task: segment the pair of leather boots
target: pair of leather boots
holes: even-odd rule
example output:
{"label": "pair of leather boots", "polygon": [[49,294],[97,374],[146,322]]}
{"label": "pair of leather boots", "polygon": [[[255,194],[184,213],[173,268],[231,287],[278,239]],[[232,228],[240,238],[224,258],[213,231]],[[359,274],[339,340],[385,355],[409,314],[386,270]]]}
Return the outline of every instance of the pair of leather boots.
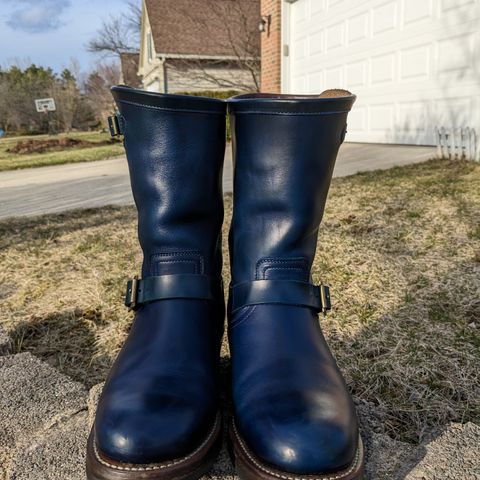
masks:
{"label": "pair of leather boots", "polygon": [[137,312],[131,331],[106,381],[88,444],[87,473],[89,480],[187,480],[200,478],[211,467],[222,443],[222,421],[219,406],[219,354],[223,333],[225,308],[222,281],[221,229],[223,220],[222,178],[227,107],[230,113],[234,158],[234,208],[229,240],[232,278],[228,304],[228,333],[232,363],[233,418],[229,423],[229,445],[238,474],[242,480],[349,480],[363,478],[363,454],[353,402],[321,331],[317,314],[329,308],[328,287],[313,285],[310,272],[317,245],[317,236],[338,149],[346,133],[346,117],[356,97],[344,90],[329,90],[317,97],[258,94],[236,96],[226,102],[209,98],[157,94],[119,86],[112,89],[120,113],[111,120],[111,130],[124,136],[133,193],[138,213],[138,234],[144,256],[141,279],[129,281],[125,303]]}

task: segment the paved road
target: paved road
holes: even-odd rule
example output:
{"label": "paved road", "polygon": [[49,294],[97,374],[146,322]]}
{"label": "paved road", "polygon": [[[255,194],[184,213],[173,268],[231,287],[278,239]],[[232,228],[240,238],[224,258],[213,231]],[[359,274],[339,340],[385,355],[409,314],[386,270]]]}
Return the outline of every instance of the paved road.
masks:
{"label": "paved road", "polygon": [[[108,205],[124,205],[133,203],[128,176],[128,171],[125,159],[122,157],[103,161],[26,169],[4,172],[0,172],[0,218],[23,215],[36,215],[46,213],[53,213],[76,208],[87,208]],[[341,148],[333,176],[346,176],[362,171],[389,168],[393,166],[425,161],[435,155],[435,149],[431,147],[422,147],[345,143]],[[231,151],[227,148],[224,175],[224,190],[228,192],[232,191],[232,170]]]}

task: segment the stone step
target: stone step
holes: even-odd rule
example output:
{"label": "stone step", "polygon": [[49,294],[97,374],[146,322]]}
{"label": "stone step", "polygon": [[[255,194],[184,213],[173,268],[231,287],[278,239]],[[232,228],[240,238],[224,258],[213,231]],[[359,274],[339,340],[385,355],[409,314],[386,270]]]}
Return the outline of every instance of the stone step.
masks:
{"label": "stone step", "polygon": [[472,423],[461,424],[453,423],[443,430],[434,435],[434,439],[419,448],[418,454],[421,458],[404,480],[480,480],[480,427]]}
{"label": "stone step", "polygon": [[[0,444],[0,478],[18,478],[12,476],[11,467],[12,459],[21,451],[30,448],[38,437],[55,428],[82,411],[86,412],[87,404],[87,393],[82,385],[71,380],[29,353],[23,353],[15,355],[0,357],[0,423],[1,427]],[[50,461],[61,466],[64,460],[60,457]],[[50,478],[40,475],[36,478]]]}
{"label": "stone step", "polygon": [[17,450],[11,461],[9,480],[85,480],[85,446],[88,434],[87,415],[86,410],[76,414],[50,429],[32,438],[30,442]]}

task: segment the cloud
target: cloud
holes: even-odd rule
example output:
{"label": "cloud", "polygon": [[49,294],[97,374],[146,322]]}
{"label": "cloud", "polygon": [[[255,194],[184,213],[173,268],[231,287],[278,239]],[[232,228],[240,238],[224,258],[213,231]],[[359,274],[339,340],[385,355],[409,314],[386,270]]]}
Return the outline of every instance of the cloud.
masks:
{"label": "cloud", "polygon": [[19,30],[30,33],[40,33],[57,29],[62,26],[61,15],[70,4],[70,0],[17,0],[14,2],[10,1],[10,3],[14,3],[16,8],[11,12],[6,23],[14,30]]}

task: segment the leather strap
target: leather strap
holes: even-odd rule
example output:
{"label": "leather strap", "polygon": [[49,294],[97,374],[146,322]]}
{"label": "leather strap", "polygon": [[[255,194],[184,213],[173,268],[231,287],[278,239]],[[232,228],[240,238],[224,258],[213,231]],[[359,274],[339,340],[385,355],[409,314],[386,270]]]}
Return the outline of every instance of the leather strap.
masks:
{"label": "leather strap", "polygon": [[144,304],[152,301],[166,299],[177,299],[181,298],[190,299],[195,299],[212,300],[214,288],[212,278],[206,275],[192,274],[177,274],[173,275],[152,276],[141,279],[135,278],[127,282],[127,291],[125,297],[125,305],[131,309],[135,309]]}
{"label": "leather strap", "polygon": [[247,305],[270,304],[278,304],[302,306],[311,308],[318,312],[322,311],[326,314],[326,311],[331,309],[329,287],[325,285],[314,285],[306,282],[287,280],[256,280],[254,281],[241,283],[230,287],[230,298],[232,313]]}

